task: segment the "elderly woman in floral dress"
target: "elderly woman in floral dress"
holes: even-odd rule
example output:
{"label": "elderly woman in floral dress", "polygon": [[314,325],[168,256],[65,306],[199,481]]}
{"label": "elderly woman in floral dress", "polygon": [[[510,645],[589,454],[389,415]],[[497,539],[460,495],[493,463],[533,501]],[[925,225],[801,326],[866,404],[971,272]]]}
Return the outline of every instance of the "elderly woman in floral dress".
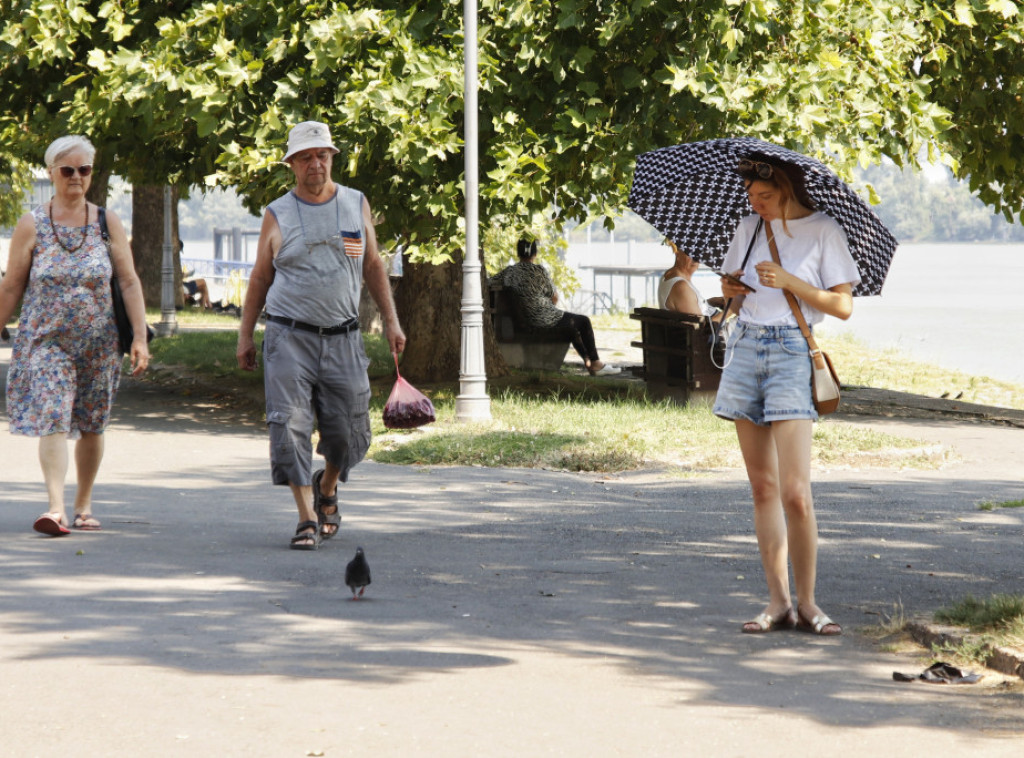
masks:
{"label": "elderly woman in floral dress", "polygon": [[106,214],[110,238],[109,254],[100,229],[97,206],[86,201],[96,149],[82,136],[65,136],[54,141],[45,152],[45,163],[55,190],[53,199],[20,218],[11,239],[7,271],[0,285],[0,325],[5,325],[24,298],[7,381],[7,406],[11,433],[39,437],[39,457],[49,501],[48,511],[35,520],[34,530],[55,537],[70,533],[63,491],[69,463],[67,439],[76,440],[74,454],[78,479],[71,528],[97,531],[101,523],[92,515],[92,491],[104,450],[104,434],[119,381],[122,362],[110,294],[110,276],[117,275],[135,335],[130,357],[133,376],[143,373],[149,362],[143,298],[124,227],[114,212]]}

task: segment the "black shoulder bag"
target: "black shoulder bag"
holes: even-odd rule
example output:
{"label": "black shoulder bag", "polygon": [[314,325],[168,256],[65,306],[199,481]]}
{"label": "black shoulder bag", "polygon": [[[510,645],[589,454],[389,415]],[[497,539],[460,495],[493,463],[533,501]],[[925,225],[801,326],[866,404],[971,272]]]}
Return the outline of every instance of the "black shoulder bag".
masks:
{"label": "black shoulder bag", "polygon": [[[134,333],[124,302],[116,271],[113,271],[110,283],[113,308],[118,335],[120,354],[125,355],[130,354]],[[114,266],[111,254],[110,237],[106,219],[105,208],[101,207],[98,210],[98,218],[102,236],[113,270]],[[153,340],[154,332],[147,324],[147,341]]]}

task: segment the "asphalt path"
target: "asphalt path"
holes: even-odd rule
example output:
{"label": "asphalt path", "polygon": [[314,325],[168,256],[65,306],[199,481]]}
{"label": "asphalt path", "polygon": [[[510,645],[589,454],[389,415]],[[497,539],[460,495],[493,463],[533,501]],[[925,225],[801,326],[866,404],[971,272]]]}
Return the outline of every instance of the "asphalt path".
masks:
{"label": "asphalt path", "polygon": [[[931,660],[919,651],[892,650],[865,632],[900,606],[908,616],[928,612],[968,593],[1021,592],[1024,563],[1020,510],[978,511],[979,501],[1021,498],[1021,429],[952,419],[847,419],[949,449],[952,461],[939,471],[816,470],[815,492],[821,535],[819,602],[848,632],[838,639],[800,633],[740,635],[739,624],[761,610],[765,595],[752,527],[747,483],[737,469],[694,475],[662,470],[611,476],[517,469],[360,465],[342,492],[342,533],[314,554],[286,549],[296,518],[288,489],[270,485],[266,436],[258,421],[196,395],[126,380],[117,404],[94,502],[104,531],[53,539],[32,533],[31,522],[46,507],[34,441],[0,432],[3,485],[0,495],[0,756],[25,756],[596,756],[925,754],[1020,756],[1024,737],[1021,686],[992,675],[969,687],[895,683],[892,672],[920,672]],[[357,546],[364,546],[374,575],[365,600],[352,603],[341,577]]]}

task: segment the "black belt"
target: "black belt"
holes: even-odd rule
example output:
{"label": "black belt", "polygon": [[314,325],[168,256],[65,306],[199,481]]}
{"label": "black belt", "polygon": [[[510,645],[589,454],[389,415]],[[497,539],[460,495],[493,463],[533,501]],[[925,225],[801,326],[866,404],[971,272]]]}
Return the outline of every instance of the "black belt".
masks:
{"label": "black belt", "polygon": [[342,324],[326,327],[322,327],[288,318],[275,316],[267,314],[266,319],[267,321],[302,330],[315,333],[321,336],[329,336],[341,334],[345,334],[358,329],[359,325],[358,319],[354,318]]}

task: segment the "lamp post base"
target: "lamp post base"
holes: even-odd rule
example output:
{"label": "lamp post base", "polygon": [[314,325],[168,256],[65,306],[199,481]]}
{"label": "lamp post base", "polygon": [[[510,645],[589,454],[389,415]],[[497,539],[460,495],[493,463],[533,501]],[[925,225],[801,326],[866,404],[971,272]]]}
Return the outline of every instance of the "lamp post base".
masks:
{"label": "lamp post base", "polygon": [[490,397],[485,393],[477,395],[464,394],[457,396],[455,406],[456,419],[461,422],[474,421],[488,421],[492,418],[490,410]]}

